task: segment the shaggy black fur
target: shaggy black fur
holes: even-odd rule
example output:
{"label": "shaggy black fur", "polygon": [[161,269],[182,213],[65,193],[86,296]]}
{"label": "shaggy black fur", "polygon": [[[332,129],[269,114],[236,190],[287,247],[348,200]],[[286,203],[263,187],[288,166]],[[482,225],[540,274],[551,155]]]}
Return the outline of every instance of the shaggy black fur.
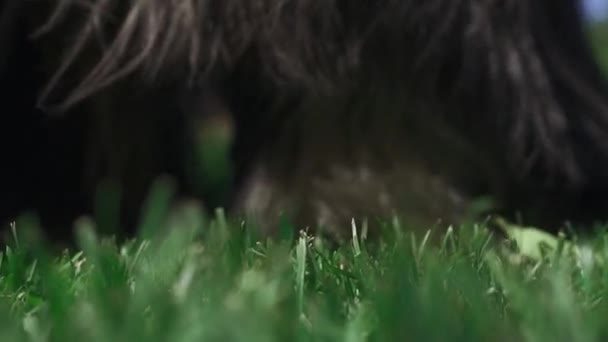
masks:
{"label": "shaggy black fur", "polygon": [[[300,224],[324,226],[336,233],[354,216],[383,216],[395,210],[426,224],[437,218],[460,221],[473,197],[491,195],[502,213],[523,212],[525,221],[554,229],[567,219],[583,224],[606,217],[608,186],[608,91],[587,43],[578,0],[388,0],[378,1],[332,0],[245,1],[235,0],[81,0],[36,1],[3,0],[0,25],[2,101],[17,108],[2,120],[1,157],[8,166],[1,173],[15,210],[26,204],[48,211],[48,217],[64,217],[89,209],[91,194],[101,179],[112,178],[124,185],[125,212],[135,212],[150,182],[160,173],[173,173],[186,192],[189,188],[180,160],[188,145],[187,126],[193,116],[205,115],[203,108],[183,99],[202,97],[212,90],[231,108],[236,130],[233,154],[236,170],[231,209],[260,219],[268,227],[274,227],[279,212],[286,212]],[[57,129],[31,105],[36,94],[42,109],[65,116]],[[49,156],[61,152],[61,161]]]}

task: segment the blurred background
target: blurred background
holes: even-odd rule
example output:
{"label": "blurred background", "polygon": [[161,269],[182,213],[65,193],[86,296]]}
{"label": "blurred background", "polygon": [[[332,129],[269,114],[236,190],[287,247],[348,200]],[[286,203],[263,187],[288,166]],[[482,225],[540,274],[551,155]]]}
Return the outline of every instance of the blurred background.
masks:
{"label": "blurred background", "polygon": [[604,71],[608,76],[608,0],[584,0],[584,14],[588,22],[590,38],[595,49],[596,53],[598,59],[604,67]]}
{"label": "blurred background", "polygon": [[591,20],[595,21],[599,21],[606,20],[608,16],[608,0],[584,0],[585,8],[585,15]]}

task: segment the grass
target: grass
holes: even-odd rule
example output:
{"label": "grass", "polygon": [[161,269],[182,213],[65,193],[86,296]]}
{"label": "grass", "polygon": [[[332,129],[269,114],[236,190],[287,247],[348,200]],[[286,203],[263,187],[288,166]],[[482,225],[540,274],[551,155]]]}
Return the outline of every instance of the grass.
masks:
{"label": "grass", "polygon": [[608,43],[608,21],[602,21],[590,25],[589,32],[588,33],[591,45],[596,57],[599,62],[602,69],[605,75],[608,74],[608,50],[606,47]]}
{"label": "grass", "polygon": [[162,188],[149,204],[152,209],[143,220],[140,238],[120,244],[97,235],[93,221],[83,219],[76,224],[78,248],[54,255],[39,236],[34,220],[17,222],[14,242],[0,253],[0,341],[248,341],[603,341],[608,337],[608,303],[605,298],[608,287],[608,234],[599,233],[593,238],[582,241],[545,236],[535,231],[506,226],[510,239],[498,237],[479,223],[420,236],[410,235],[396,218],[386,225],[384,238],[377,242],[361,238],[361,224],[353,224],[353,239],[333,249],[321,240],[285,231],[282,239],[268,240],[257,239],[247,224],[225,218],[220,210],[216,217],[206,218],[194,205],[168,210]]}

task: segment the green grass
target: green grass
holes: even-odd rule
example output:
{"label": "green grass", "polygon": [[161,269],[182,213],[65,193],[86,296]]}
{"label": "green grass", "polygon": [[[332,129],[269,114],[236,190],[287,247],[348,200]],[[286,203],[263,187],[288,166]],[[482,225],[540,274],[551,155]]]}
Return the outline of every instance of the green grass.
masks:
{"label": "green grass", "polygon": [[608,75],[608,50],[607,46],[608,42],[608,21],[602,21],[594,24],[590,26],[588,36],[589,34],[589,40],[597,59],[599,62],[604,72],[604,74]]}
{"label": "green grass", "polygon": [[601,233],[585,242],[545,236],[535,231],[506,227],[513,239],[504,239],[492,234],[479,223],[420,236],[410,235],[396,218],[387,224],[382,241],[368,241],[360,237],[363,224],[353,225],[353,239],[336,248],[305,235],[291,235],[286,229],[281,240],[259,240],[245,223],[226,219],[220,211],[216,217],[206,219],[194,205],[167,211],[166,194],[160,193],[150,203],[152,210],[143,220],[140,238],[120,245],[96,235],[94,223],[83,218],[76,226],[78,249],[59,254],[50,253],[32,220],[23,220],[17,223],[14,243],[3,250],[0,259],[0,341],[248,341],[605,341],[608,335],[608,303],[605,298],[608,285],[608,235]]}

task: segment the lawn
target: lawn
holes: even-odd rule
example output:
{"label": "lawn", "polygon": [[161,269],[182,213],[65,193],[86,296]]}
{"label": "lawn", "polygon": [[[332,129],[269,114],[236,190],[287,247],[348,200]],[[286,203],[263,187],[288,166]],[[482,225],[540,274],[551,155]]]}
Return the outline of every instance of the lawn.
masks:
{"label": "lawn", "polygon": [[483,223],[433,230],[422,236],[411,235],[397,217],[386,221],[382,240],[366,240],[366,221],[354,221],[350,228],[353,238],[336,247],[305,234],[294,234],[287,223],[280,239],[256,239],[253,228],[242,221],[227,219],[220,210],[215,217],[207,217],[194,205],[168,210],[161,189],[149,202],[151,209],[142,221],[139,238],[119,244],[96,235],[93,220],[83,219],[76,224],[77,247],[54,254],[39,234],[35,221],[24,219],[15,224],[13,243],[2,251],[0,258],[0,341],[248,341],[605,341],[608,337],[608,234],[600,232],[586,239],[545,236],[537,231],[503,224],[491,230]]}

